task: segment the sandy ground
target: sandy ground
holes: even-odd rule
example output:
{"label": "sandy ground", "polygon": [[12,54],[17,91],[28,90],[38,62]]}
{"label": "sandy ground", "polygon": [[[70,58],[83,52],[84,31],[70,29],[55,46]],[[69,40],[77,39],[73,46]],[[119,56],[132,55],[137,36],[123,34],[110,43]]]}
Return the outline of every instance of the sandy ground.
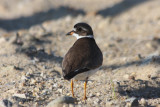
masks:
{"label": "sandy ground", "polygon": [[[65,34],[72,29],[77,22],[86,22],[92,26],[97,44],[98,44],[102,51],[104,60],[101,69],[93,76],[89,80],[87,89],[87,94],[88,98],[86,102],[82,101],[83,93],[83,82],[75,82],[75,94],[78,100],[77,104],[84,106],[118,106],[125,107],[130,106],[126,100],[133,97],[137,97],[140,106],[145,106],[152,107],[160,105],[160,22],[160,0],[112,0],[108,1],[104,0],[84,0],[86,1],[78,0],[74,1],[70,0],[65,0],[61,1],[55,0],[1,0],[0,3],[0,79],[0,100],[2,101],[6,99],[12,102],[15,107],[27,106],[25,107],[34,106],[46,106],[51,101],[62,95],[71,96],[69,81],[64,80],[61,76],[61,63],[64,55],[76,40],[74,37],[66,37]],[[19,99],[16,94],[25,95],[23,98]]]}

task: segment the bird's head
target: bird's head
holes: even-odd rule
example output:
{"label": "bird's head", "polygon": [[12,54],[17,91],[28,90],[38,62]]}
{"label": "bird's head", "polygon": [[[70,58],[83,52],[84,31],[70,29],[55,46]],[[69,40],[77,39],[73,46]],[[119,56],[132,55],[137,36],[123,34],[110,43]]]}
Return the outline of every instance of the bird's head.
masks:
{"label": "bird's head", "polygon": [[75,36],[77,39],[86,37],[91,38],[93,38],[93,32],[91,27],[89,27],[91,26],[86,23],[78,23],[75,25],[74,26],[73,30],[69,32],[66,34],[67,36],[70,35]]}

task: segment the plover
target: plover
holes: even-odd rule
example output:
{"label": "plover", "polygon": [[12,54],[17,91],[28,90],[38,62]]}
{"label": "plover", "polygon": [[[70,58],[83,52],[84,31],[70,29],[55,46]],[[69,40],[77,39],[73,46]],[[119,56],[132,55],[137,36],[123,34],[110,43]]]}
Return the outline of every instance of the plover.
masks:
{"label": "plover", "polygon": [[82,99],[86,100],[86,89],[88,78],[89,77],[97,71],[102,64],[103,60],[103,56],[101,51],[97,45],[95,41],[92,29],[87,23],[78,23],[74,26],[73,30],[66,34],[69,36],[74,36],[78,39],[76,41],[66,54],[62,62],[62,67],[63,75],[64,79],[70,80],[71,78],[71,83],[72,97],[74,97],[73,86],[73,79],[78,80],[83,80],[85,81],[84,86],[84,98]]}

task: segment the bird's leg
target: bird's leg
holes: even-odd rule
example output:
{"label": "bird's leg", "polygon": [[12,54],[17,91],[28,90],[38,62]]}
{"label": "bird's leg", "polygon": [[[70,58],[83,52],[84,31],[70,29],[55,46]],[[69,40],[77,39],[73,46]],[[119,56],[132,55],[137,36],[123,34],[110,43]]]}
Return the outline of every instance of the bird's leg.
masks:
{"label": "bird's leg", "polygon": [[[76,82],[79,81],[75,79],[74,81]],[[77,86],[75,90],[77,91]]]}
{"label": "bird's leg", "polygon": [[74,80],[71,80],[71,85],[72,97],[74,97],[73,84],[74,86],[73,81]]}
{"label": "bird's leg", "polygon": [[85,80],[84,87],[84,96],[83,100],[86,100],[87,99],[86,94],[86,89],[88,78]]}

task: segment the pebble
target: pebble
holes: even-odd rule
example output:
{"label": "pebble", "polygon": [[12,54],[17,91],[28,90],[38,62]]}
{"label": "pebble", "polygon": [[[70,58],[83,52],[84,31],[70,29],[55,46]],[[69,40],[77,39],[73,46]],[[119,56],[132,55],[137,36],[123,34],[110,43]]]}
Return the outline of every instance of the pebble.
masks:
{"label": "pebble", "polygon": [[73,104],[69,104],[69,107],[75,107],[75,105]]}
{"label": "pebble", "polygon": [[94,104],[97,105],[101,102],[100,101],[99,98],[95,98],[94,100]]}
{"label": "pebble", "polygon": [[32,73],[28,72],[27,71],[26,76],[30,76],[30,74]]}
{"label": "pebble", "polygon": [[7,41],[4,39],[6,38],[1,37],[0,39],[0,43]]}
{"label": "pebble", "polygon": [[98,93],[95,94],[98,96],[100,96],[102,94],[98,92]]}
{"label": "pebble", "polygon": [[111,107],[109,106],[113,105],[113,102],[111,101],[106,101],[106,107]]}
{"label": "pebble", "polygon": [[38,36],[43,34],[45,30],[44,29],[42,26],[38,25],[36,26],[34,26],[29,29],[29,31],[31,35],[38,35]]}
{"label": "pebble", "polygon": [[66,103],[67,104],[71,104],[69,103],[73,104],[75,104],[73,103],[77,100],[76,99],[69,96],[64,96],[60,97],[50,102],[47,106],[48,107],[53,107],[57,105],[58,103],[58,105],[61,104]]}
{"label": "pebble", "polygon": [[47,107],[69,107],[67,105],[69,104],[55,104],[53,105],[47,105]]}
{"label": "pebble", "polygon": [[64,91],[61,89],[56,90],[61,93]]}
{"label": "pebble", "polygon": [[151,74],[151,79],[153,79],[157,78],[159,74],[156,72],[155,72]]}
{"label": "pebble", "polygon": [[17,94],[13,94],[13,96],[26,99],[26,95],[24,94],[19,94],[15,93]]}
{"label": "pebble", "polygon": [[133,97],[130,98],[125,100],[126,102],[130,104],[131,107],[137,107],[139,105],[138,100],[137,98]]}
{"label": "pebble", "polygon": [[14,88],[9,90],[8,89],[7,93],[12,93],[12,94],[16,92],[16,89]]}
{"label": "pebble", "polygon": [[127,74],[122,77],[125,79],[129,79],[129,75]]}
{"label": "pebble", "polygon": [[54,83],[53,86],[55,88],[59,87],[58,86],[57,83]]}
{"label": "pebble", "polygon": [[21,95],[17,95],[12,97],[12,99],[13,99],[18,102],[21,103],[27,102],[33,100],[28,97],[27,99],[23,94]]}
{"label": "pebble", "polygon": [[[1,50],[1,58],[6,57],[0,64],[9,64],[23,67],[25,73],[32,69],[34,73],[28,74],[28,76],[20,77],[21,71],[13,77],[11,72],[7,78],[0,78],[0,83],[1,97],[5,98],[1,95],[11,95],[15,93],[26,93],[26,96],[34,94],[34,101],[23,104],[21,106],[34,106],[31,104],[37,103],[37,106],[45,105],[49,101],[52,99],[60,98],[57,96],[67,95],[71,95],[70,87],[70,83],[63,79],[57,79],[55,73],[61,72],[61,68],[60,66],[61,60],[67,51],[75,40],[64,36],[72,28],[74,24],[83,19],[92,26],[97,42],[102,50],[104,57],[104,68],[90,78],[94,80],[87,83],[87,96],[88,98],[84,106],[96,106],[97,102],[106,103],[106,99],[110,99],[107,103],[113,105],[118,104],[122,101],[115,103],[115,99],[113,99],[113,87],[114,89],[114,93],[119,100],[122,96],[126,99],[126,94],[133,95],[141,97],[146,96],[154,99],[144,100],[152,106],[158,104],[157,100],[159,90],[156,90],[159,86],[159,78],[155,78],[158,75],[152,75],[148,76],[155,79],[155,82],[151,80],[144,80],[143,76],[148,73],[153,74],[154,69],[157,69],[158,65],[154,68],[154,64],[158,64],[156,59],[153,59],[153,63],[147,63],[141,66],[141,61],[144,62],[143,56],[155,51],[159,53],[159,44],[155,45],[158,47],[153,47],[154,45],[152,39],[153,36],[157,36],[157,42],[159,41],[160,31],[157,25],[160,25],[154,22],[160,22],[160,16],[158,15],[154,16],[153,12],[148,12],[149,9],[154,11],[157,2],[151,3],[152,5],[147,4],[147,10],[141,9],[145,10],[140,12],[152,13],[152,15],[149,14],[146,18],[138,20],[141,16],[133,17],[136,12],[141,6],[146,8],[146,4],[132,9],[132,16],[126,10],[121,16],[123,17],[113,17],[110,11],[116,5],[124,2],[116,2],[117,0],[110,1],[107,3],[103,0],[101,8],[93,3],[100,3],[95,0],[87,0],[87,4],[90,3],[96,6],[91,6],[93,9],[86,10],[87,5],[83,5],[84,9],[79,9],[82,5],[79,1],[75,1],[72,5],[79,3],[78,7],[72,9],[73,12],[85,11],[85,15],[79,15],[79,16],[72,14],[69,15],[65,14],[72,11],[68,10],[67,1],[63,2],[52,3],[51,0],[45,1],[43,5],[42,0],[35,0],[34,3],[28,1],[30,0],[25,0],[16,2],[11,6],[10,5],[12,1],[6,0],[1,0],[6,2],[1,4],[6,12],[3,19],[9,21],[4,17],[12,18],[9,13],[13,12],[7,10],[16,10],[14,4],[18,4],[21,13],[17,12],[16,14],[11,14],[18,20],[23,13],[22,19],[28,18],[31,23],[27,23],[24,27],[22,22],[19,26],[12,29],[18,29],[12,32],[19,32],[19,29],[24,28],[24,32],[20,35],[23,41],[19,39],[14,38],[19,45],[23,44],[23,47],[18,47],[15,45],[4,45],[8,41],[0,36]],[[75,96],[81,100],[84,94],[83,83],[79,85],[75,82],[74,88]],[[29,3],[32,5],[35,3],[42,6],[43,11],[35,6],[28,8],[26,13],[22,11],[28,6],[23,6],[23,1],[25,1],[24,4]],[[136,78],[142,80],[142,85],[136,81],[135,83],[131,84],[130,80],[136,79],[133,77],[129,74],[134,71],[138,73]],[[105,9],[110,10],[106,17],[104,13],[95,15],[95,13]],[[153,30],[154,34],[149,34],[150,31],[143,33],[144,28],[148,29],[154,25]],[[115,79],[120,80],[121,87],[114,81],[110,86],[110,79]],[[42,19],[32,22],[31,18],[35,19],[40,15],[44,15]],[[15,86],[2,85],[15,80]],[[145,95],[145,91],[141,93],[142,88],[150,89],[149,90],[149,95]],[[7,39],[10,36],[16,37],[13,34],[9,33],[6,28]],[[41,99],[49,96],[50,100],[38,101],[38,98]],[[39,50],[39,47],[50,52],[49,54]],[[15,54],[15,48],[19,48],[21,53]],[[75,106],[72,104],[58,104],[62,106]],[[16,89],[9,93],[6,90],[14,88]],[[36,47],[31,48],[27,51],[26,48],[32,45]],[[125,83],[121,82],[126,77],[127,82]],[[25,49],[29,55],[29,56],[24,55]],[[30,58],[34,57],[33,63],[30,62]],[[136,89],[136,93],[132,92],[133,87]],[[11,70],[4,67],[5,72]],[[138,70],[147,72],[140,73],[136,71]],[[133,58],[139,54],[138,59]],[[58,17],[52,17],[57,13]],[[126,93],[125,90],[129,90],[130,93]],[[6,22],[4,29],[8,26]],[[146,83],[148,87],[142,86]],[[143,103],[143,98],[139,101]],[[53,90],[50,92],[45,89]],[[129,34],[134,35],[131,38]],[[153,64],[153,70],[150,68]],[[25,86],[20,84],[24,82]],[[119,79],[121,75],[123,79]],[[50,77],[53,80],[49,81]],[[55,6],[51,7],[53,3]],[[61,93],[63,88],[63,95]],[[75,6],[69,6],[70,8]],[[160,7],[157,7],[157,11]],[[20,75],[19,79],[17,75]],[[151,90],[153,87],[155,90]],[[126,103],[130,104],[132,103],[128,102]],[[158,20],[153,20],[158,18]],[[49,32],[50,34],[45,34]],[[21,81],[21,79],[26,81]],[[99,101],[96,99],[99,98]],[[3,25],[1,29],[3,29]]]}
{"label": "pebble", "polygon": [[2,100],[0,100],[0,107],[12,107],[13,103],[10,101],[6,99]]}
{"label": "pebble", "polygon": [[135,80],[135,76],[129,76],[130,81],[131,80]]}
{"label": "pebble", "polygon": [[35,84],[37,81],[35,79],[31,79],[30,85],[31,84]]}
{"label": "pebble", "polygon": [[42,78],[44,75],[43,71],[40,75]]}
{"label": "pebble", "polygon": [[120,83],[116,81],[112,81],[114,82],[114,86],[117,87],[121,86],[120,85]]}
{"label": "pebble", "polygon": [[148,105],[147,104],[146,100],[143,98],[140,100],[140,103],[144,106]]}
{"label": "pebble", "polygon": [[15,39],[12,43],[16,45],[22,46],[23,44],[23,42],[18,32],[16,34],[16,38]]}
{"label": "pebble", "polygon": [[[63,103],[65,104],[54,104],[54,106],[53,105],[49,106],[46,107],[78,107],[78,106],[73,105],[75,104],[69,104]],[[80,105],[80,107],[81,107],[81,106]]]}

